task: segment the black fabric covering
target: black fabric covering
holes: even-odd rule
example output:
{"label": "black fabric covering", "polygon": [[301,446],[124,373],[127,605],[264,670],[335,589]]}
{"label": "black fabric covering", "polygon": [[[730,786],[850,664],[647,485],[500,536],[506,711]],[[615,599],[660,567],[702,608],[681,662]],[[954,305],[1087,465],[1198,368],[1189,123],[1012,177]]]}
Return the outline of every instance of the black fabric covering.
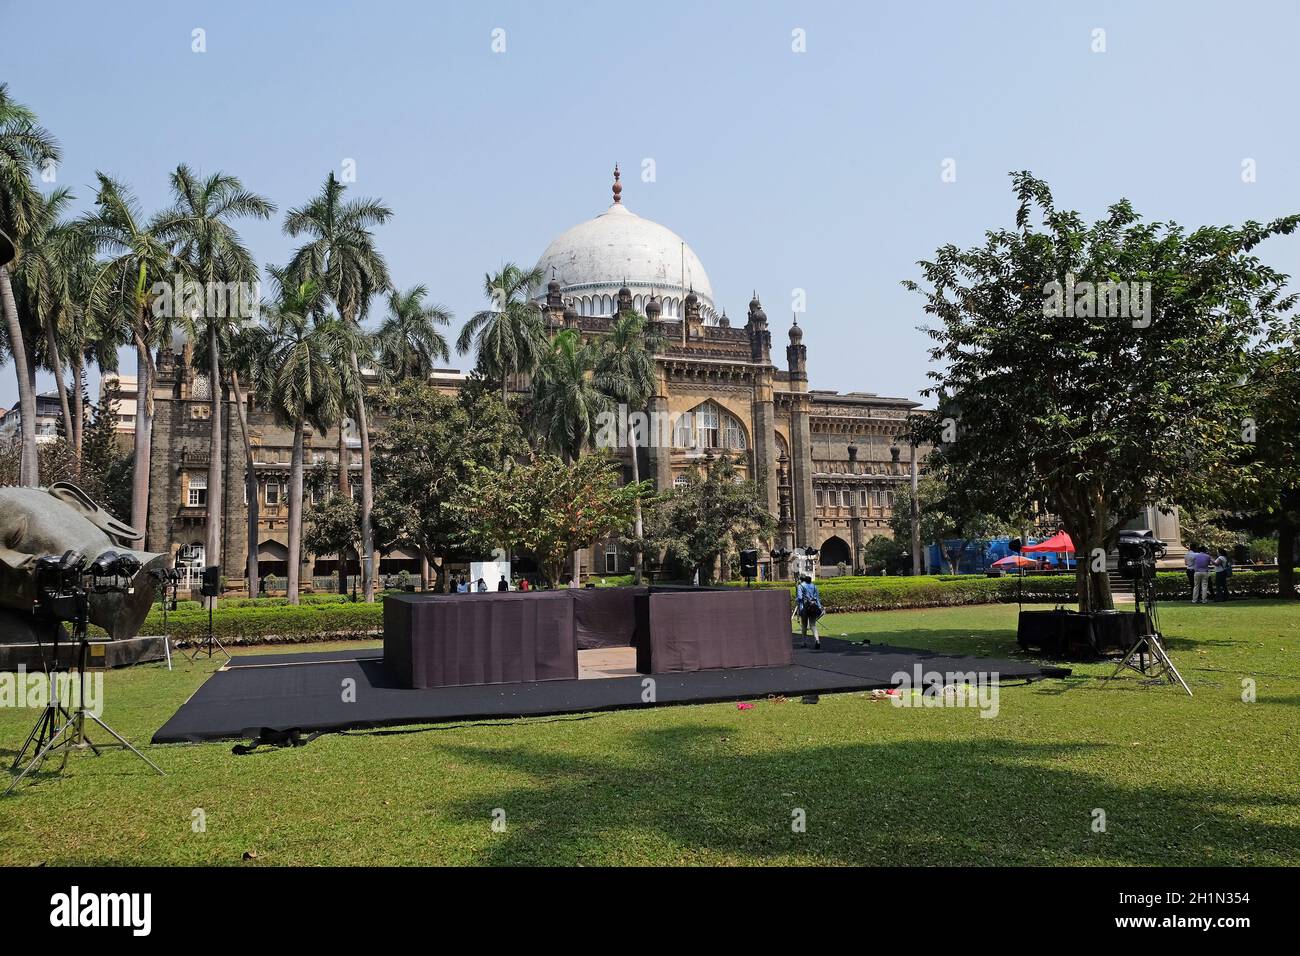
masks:
{"label": "black fabric covering", "polygon": [[599,588],[569,589],[574,605],[574,614],[577,648],[584,649],[611,647],[627,647],[633,644],[636,627],[635,610],[635,597],[649,593],[648,587]]}
{"label": "black fabric covering", "polygon": [[[230,667],[212,675],[154,736],[154,744],[255,737],[262,729],[314,731],[564,714],[641,707],[765,698],[777,694],[792,698],[803,695],[866,690],[893,686],[896,672],[910,673],[918,662],[928,671],[997,673],[1000,680],[1043,676],[1049,672],[1033,662],[950,656],[906,648],[857,645],[825,638],[822,652],[794,648],[792,665],[655,675],[655,703],[643,701],[646,677],[630,677],[412,689],[398,688],[381,660],[373,658],[342,659],[337,652],[237,657]],[[344,701],[338,689],[347,677],[356,681],[356,701]],[[301,666],[279,663],[287,656],[301,657]]]}
{"label": "black fabric covering", "polygon": [[1052,657],[1073,659],[1102,656],[1115,651],[1126,651],[1133,646],[1139,636],[1149,631],[1149,619],[1145,613],[1123,612],[1082,613],[1059,609],[1050,611],[1021,611],[1019,615],[1017,641],[1024,650],[1035,648]]}
{"label": "black fabric covering", "polygon": [[620,587],[464,595],[410,594],[385,598],[384,655],[398,684],[411,688],[577,678],[576,649],[636,646],[639,672],[670,673],[709,669],[789,665],[788,594],[780,589]]}
{"label": "black fabric covering", "polygon": [[573,599],[564,590],[537,593],[499,592],[466,595],[424,594],[385,597],[384,660],[398,686],[416,688],[571,679],[577,679],[578,671]]}
{"label": "black fabric covering", "polygon": [[[638,633],[638,670],[643,673],[665,674],[712,669],[782,666],[793,663],[789,621],[789,597],[786,591],[771,589],[662,591],[650,590]],[[648,648],[648,660],[642,652]]]}

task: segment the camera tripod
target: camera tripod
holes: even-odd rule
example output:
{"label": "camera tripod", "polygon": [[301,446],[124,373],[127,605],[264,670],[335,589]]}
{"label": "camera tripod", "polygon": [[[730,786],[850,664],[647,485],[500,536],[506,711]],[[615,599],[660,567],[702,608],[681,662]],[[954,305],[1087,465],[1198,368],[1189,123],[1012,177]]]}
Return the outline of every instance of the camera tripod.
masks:
{"label": "camera tripod", "polygon": [[1141,633],[1107,680],[1112,680],[1126,668],[1130,668],[1149,680],[1180,685],[1189,696],[1193,696],[1192,691],[1170,658],[1164,646],[1157,622],[1154,574],[1154,563],[1149,574],[1141,574],[1134,579],[1135,611],[1140,614],[1145,606],[1149,627],[1146,633]]}
{"label": "camera tripod", "polygon": [[57,751],[62,753],[60,772],[66,767],[70,751],[89,749],[97,756],[101,755],[100,745],[95,744],[86,733],[86,719],[91,720],[116,740],[117,744],[133,753],[161,775],[166,775],[158,766],[98,716],[86,710],[84,689],[88,639],[86,626],[87,599],[84,593],[77,597],[78,615],[75,622],[74,640],[78,645],[78,690],[76,703],[71,711],[64,707],[58,696],[58,635],[61,625],[54,623],[53,661],[48,670],[50,697],[40,717],[14,761],[11,770],[17,770],[29,752],[33,755],[17,776],[10,783],[4,794],[10,793],[30,773],[42,765],[47,758]]}
{"label": "camera tripod", "polygon": [[226,657],[228,662],[232,660],[231,656],[213,632],[213,604],[216,600],[207,596],[208,608],[208,625],[207,634],[196,644],[193,653],[188,657],[193,663],[206,650],[209,661],[214,655],[215,650],[219,649]]}

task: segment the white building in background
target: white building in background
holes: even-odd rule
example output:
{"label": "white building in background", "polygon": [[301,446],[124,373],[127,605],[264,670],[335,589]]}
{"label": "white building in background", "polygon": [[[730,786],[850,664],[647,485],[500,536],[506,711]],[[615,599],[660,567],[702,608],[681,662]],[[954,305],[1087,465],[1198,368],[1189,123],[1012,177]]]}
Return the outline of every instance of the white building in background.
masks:
{"label": "white building in background", "polygon": [[[36,401],[36,439],[39,445],[54,441],[58,436],[58,423],[61,413],[61,407],[57,391],[38,394]],[[20,435],[22,414],[19,404],[15,403],[0,419],[0,443],[6,443],[16,439]]]}
{"label": "white building in background", "polygon": [[138,386],[136,376],[106,373],[101,380],[100,402],[103,402],[107,386],[114,381],[118,387],[115,429],[119,436],[134,436]]}

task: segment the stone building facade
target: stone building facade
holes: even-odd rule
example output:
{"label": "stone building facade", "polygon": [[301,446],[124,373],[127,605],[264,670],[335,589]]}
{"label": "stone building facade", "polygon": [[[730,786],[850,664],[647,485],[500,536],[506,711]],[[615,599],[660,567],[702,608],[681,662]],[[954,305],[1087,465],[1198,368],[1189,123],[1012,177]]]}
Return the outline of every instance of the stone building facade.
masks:
{"label": "stone building facade", "polygon": [[[731,453],[745,475],[761,482],[780,531],[774,546],[820,549],[820,562],[829,573],[840,564],[859,567],[862,546],[874,535],[888,536],[895,491],[909,480],[910,450],[898,439],[917,403],[863,392],[839,393],[810,388],[804,327],[792,322],[784,346],[773,347],[770,323],[757,292],[749,302],[743,325],[736,326],[716,304],[704,266],[683,240],[665,227],[631,213],[623,204],[616,169],[612,204],[606,212],[566,231],[548,246],[538,263],[549,282],[535,300],[551,333],[571,327],[587,338],[603,335],[619,311],[635,309],[657,324],[667,344],[658,358],[658,388],[648,411],[671,423],[675,440],[640,449],[639,473],[664,489],[682,481],[690,467],[708,454]],[[184,347],[160,352],[154,392],[155,411],[148,539],[151,550],[168,550],[190,567],[219,562],[232,580],[242,575],[248,537],[244,442],[232,396],[226,395],[223,542],[218,558],[203,553],[209,438],[209,384]],[[254,405],[248,414],[259,500],[258,549],[264,572],[284,576],[287,553],[287,485],[293,430]],[[631,560],[614,539],[596,545],[582,558],[583,575],[622,573]],[[314,434],[308,430],[304,464],[337,463],[338,433]],[[398,552],[382,557],[380,573],[420,569],[416,554]],[[334,557],[309,558],[302,577],[333,575],[337,568]],[[465,376],[456,370],[435,373],[438,385],[452,391]],[[345,422],[351,470],[359,470],[359,443]],[[620,449],[630,477],[629,451]],[[764,553],[765,574],[773,571]]]}

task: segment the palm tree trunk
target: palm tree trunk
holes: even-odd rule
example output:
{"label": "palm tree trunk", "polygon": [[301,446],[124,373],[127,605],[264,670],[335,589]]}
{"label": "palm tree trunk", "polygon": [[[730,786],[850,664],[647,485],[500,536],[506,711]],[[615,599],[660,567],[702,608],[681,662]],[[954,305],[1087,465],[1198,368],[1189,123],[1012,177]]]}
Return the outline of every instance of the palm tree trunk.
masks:
{"label": "palm tree trunk", "polygon": [[220,370],[219,343],[215,323],[210,320],[208,333],[210,409],[210,434],[205,547],[208,563],[221,564],[221,520],[223,501],[223,476],[222,414],[224,391]]}
{"label": "palm tree trunk", "polygon": [[375,569],[378,556],[374,553],[371,514],[373,503],[372,466],[364,383],[362,379],[357,355],[354,351],[350,357],[353,373],[358,386],[356,401],[357,420],[361,442],[362,468],[362,486],[360,515],[361,523],[361,569],[364,599],[367,603],[374,602],[374,589]]}
{"label": "palm tree trunk", "polygon": [[303,446],[304,424],[301,419],[295,423],[290,475],[288,545],[288,598],[290,604],[299,604],[300,555],[301,549],[303,485]]}
{"label": "palm tree trunk", "polygon": [[83,448],[85,408],[86,400],[84,394],[85,385],[84,362],[80,349],[76,348],[73,353],[71,365],[73,373],[74,390],[76,397],[76,403],[73,409],[73,442],[78,470],[80,472]]}
{"label": "palm tree trunk", "polygon": [[0,265],[0,308],[4,313],[18,384],[21,433],[19,484],[23,486],[35,486],[39,484],[39,466],[36,448],[36,407],[35,392],[30,379],[26,350],[7,265]]}
{"label": "palm tree trunk", "polygon": [[[65,440],[75,447],[75,438],[67,387],[63,374],[63,365],[55,333],[56,318],[47,316],[43,322],[47,345],[49,365],[54,374],[59,400]],[[75,461],[79,472],[79,455]]]}
{"label": "palm tree trunk", "polygon": [[257,597],[259,582],[258,551],[259,515],[258,490],[253,451],[250,438],[247,412],[241,390],[237,371],[232,369],[230,373],[232,388],[245,451],[245,461],[246,467],[245,484],[247,503],[247,522],[246,526],[247,548],[247,574],[249,597]]}
{"label": "palm tree trunk", "polygon": [[[135,424],[131,516],[132,526],[145,536],[142,547],[148,547],[148,513],[151,455],[152,403],[152,380],[149,347],[137,328],[136,335],[137,363],[137,392]],[[144,309],[142,305],[141,314],[142,322]]]}
{"label": "palm tree trunk", "polygon": [[340,420],[338,428],[338,491],[341,496],[346,497],[350,496],[349,453],[344,432],[344,422]]}
{"label": "palm tree trunk", "polygon": [[[634,553],[634,583],[639,586],[643,583],[643,557],[640,544],[643,533],[643,522],[641,502],[639,495],[634,502],[634,535],[637,540],[636,549]],[[628,430],[628,444],[631,452],[632,478],[634,485],[639,484],[639,450],[638,443],[633,440],[633,429],[629,423]]]}

